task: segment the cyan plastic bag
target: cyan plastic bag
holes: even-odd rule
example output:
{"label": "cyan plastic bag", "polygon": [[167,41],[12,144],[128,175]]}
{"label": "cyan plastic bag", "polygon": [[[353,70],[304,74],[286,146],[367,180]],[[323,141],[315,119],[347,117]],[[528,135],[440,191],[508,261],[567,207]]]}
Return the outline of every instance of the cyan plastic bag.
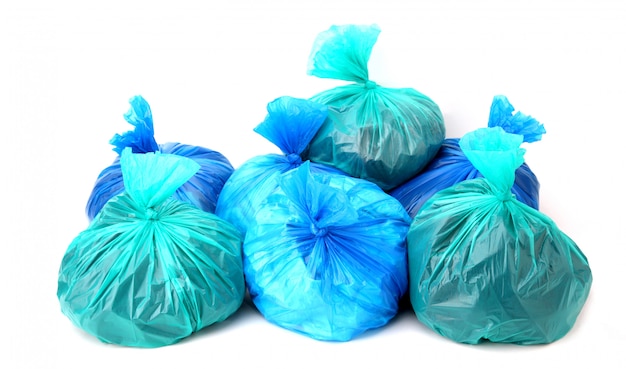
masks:
{"label": "cyan plastic bag", "polygon": [[[216,214],[234,225],[244,235],[247,228],[260,204],[277,187],[277,178],[281,174],[298,167],[304,163],[300,156],[327,116],[327,108],[321,104],[302,99],[285,96],[276,99],[267,105],[268,113],[264,121],[253,130],[277,146],[283,154],[269,154],[256,156],[246,161],[233,173],[224,186],[217,203]],[[340,170],[321,164],[311,163],[311,171],[316,172],[334,173],[343,174]]]}
{"label": "cyan plastic bag", "polygon": [[310,172],[308,162],[278,178],[279,186],[261,205],[246,235],[244,242],[244,271],[249,292],[255,305],[267,320],[277,325],[319,340],[347,341],[368,330],[383,326],[397,314],[399,301],[408,288],[408,283],[405,239],[410,220],[399,202],[368,181],[343,175]]}
{"label": "cyan plastic bag", "polygon": [[592,274],[586,257],[574,242],[547,216],[515,199],[511,192],[515,177],[515,171],[522,163],[525,150],[519,147],[524,136],[506,133],[501,127],[480,129],[465,135],[460,141],[460,147],[468,158],[485,177],[461,182],[436,194],[427,201],[414,219],[407,237],[412,305],[419,320],[434,331],[457,342],[475,344],[484,340],[520,344],[538,344],[552,342],[562,337],[572,328],[588,296],[592,281]]}
{"label": "cyan plastic bag", "polygon": [[[194,176],[176,190],[173,196],[177,199],[191,204],[207,212],[214,212],[218,198],[224,184],[234,170],[228,159],[218,152],[203,147],[171,142],[163,144],[157,144],[154,138],[153,120],[150,107],[144,98],[140,96],[135,96],[130,99],[130,109],[124,116],[127,122],[135,127],[133,131],[129,131],[121,135],[116,134],[109,142],[115,146],[114,151],[120,154],[126,147],[130,147],[134,153],[142,153],[159,152],[176,155],[192,159],[199,164],[200,168]],[[124,184],[118,156],[111,165],[103,170],[99,175],[87,203],[86,210],[88,218],[92,220],[108,200],[124,191]]]}
{"label": "cyan plastic bag", "polygon": [[[480,173],[471,163],[460,148],[458,138],[446,139],[435,157],[422,172],[407,182],[394,189],[389,193],[401,202],[411,217],[414,217],[426,201],[437,192],[465,180],[483,177]],[[515,110],[504,95],[496,95],[493,100],[490,112],[488,127],[502,127],[506,132],[523,135],[525,142],[534,142],[540,140],[545,131],[543,125],[533,118]],[[511,190],[518,200],[534,208],[539,210],[539,181],[528,165],[524,163],[515,171],[515,181]]]}
{"label": "cyan plastic bag", "polygon": [[338,87],[316,94],[311,100],[328,105],[328,117],[303,155],[305,159],[334,166],[352,176],[370,180],[385,190],[392,189],[419,173],[436,154],[445,137],[445,130],[442,113],[439,108],[430,98],[411,88],[391,88],[383,87],[370,80],[367,67],[371,52],[380,32],[379,26],[346,25],[333,27],[317,36],[309,60],[308,73],[321,78],[330,78],[354,82],[348,85]]}
{"label": "cyan plastic bag", "polygon": [[195,174],[200,166],[191,159],[175,155],[157,153],[133,154],[129,147],[122,152],[120,163],[126,191],[108,201],[86,230],[80,233],[69,246],[63,258],[59,272],[57,293],[62,312],[78,327],[104,342],[127,346],[154,347],[172,344],[203,328],[227,318],[241,306],[245,292],[241,248],[241,235],[234,227],[216,216],[173,198],[172,194]]}

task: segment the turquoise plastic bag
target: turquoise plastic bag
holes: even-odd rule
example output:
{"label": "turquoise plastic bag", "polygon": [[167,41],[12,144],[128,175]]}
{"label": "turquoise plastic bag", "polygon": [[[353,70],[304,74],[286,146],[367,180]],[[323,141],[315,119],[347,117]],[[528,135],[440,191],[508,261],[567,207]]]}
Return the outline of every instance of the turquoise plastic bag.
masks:
{"label": "turquoise plastic bag", "polygon": [[[283,154],[269,154],[256,156],[246,161],[233,173],[224,186],[217,203],[216,214],[231,223],[244,235],[260,204],[277,186],[277,179],[281,174],[298,167],[303,164],[301,154],[324,121],[327,115],[327,108],[321,104],[302,99],[285,96],[276,99],[267,105],[268,113],[264,121],[254,128],[255,131],[277,146]],[[317,172],[345,174],[338,170],[323,164],[311,163],[311,170]]]}
{"label": "turquoise plastic bag", "polygon": [[86,230],[80,233],[69,246],[63,258],[59,272],[57,293],[62,312],[78,327],[104,342],[128,346],[155,347],[172,344],[211,324],[224,320],[236,311],[242,303],[245,291],[241,255],[241,236],[233,226],[213,215],[188,204],[172,198],[173,193],[198,171],[199,165],[192,160],[180,156],[156,153],[133,154],[129,147],[121,154],[121,167],[126,191],[108,201]]}
{"label": "turquoise plastic bag", "polygon": [[562,337],[572,328],[588,296],[592,281],[592,275],[586,258],[576,244],[547,216],[515,199],[511,192],[516,170],[522,163],[525,150],[520,147],[524,136],[506,133],[501,127],[480,129],[464,136],[460,141],[460,146],[468,159],[485,177],[466,181],[437,193],[427,201],[414,219],[407,237],[411,288],[410,293],[411,301],[417,317],[427,326],[442,335],[458,342],[475,344],[484,340],[522,344],[538,344],[552,342]]}
{"label": "turquoise plastic bag", "polygon": [[383,326],[396,315],[400,299],[408,288],[406,252],[406,234],[411,221],[399,202],[368,181],[343,175],[311,172],[309,162],[280,176],[277,188],[260,206],[246,235],[244,243],[244,271],[249,292],[255,305],[267,320],[277,325],[319,340],[347,341],[368,330]]}
{"label": "turquoise plastic bag", "polygon": [[[445,140],[434,159],[418,175],[389,192],[401,202],[411,217],[414,217],[426,201],[437,192],[465,180],[478,178],[482,176],[465,155],[459,146],[459,138],[451,138]],[[487,127],[502,127],[506,132],[523,135],[525,142],[534,142],[540,140],[545,131],[543,125],[533,118],[515,110],[506,97],[502,95],[498,95],[493,98]],[[528,165],[524,163],[515,171],[515,181],[511,190],[518,200],[534,208],[539,210],[539,181]]]}
{"label": "turquoise plastic bag", "polygon": [[316,95],[310,99],[328,106],[328,117],[302,156],[312,161],[333,166],[353,176],[370,180],[385,190],[391,189],[419,173],[435,155],[446,136],[442,113],[439,108],[430,98],[411,88],[389,88],[380,86],[370,80],[367,66],[371,52],[380,32],[377,26],[346,25],[342,26],[333,26],[328,30],[319,34],[314,44],[309,61],[308,73],[314,76],[349,81],[354,83],[334,88]]}
{"label": "turquoise plastic bag", "polygon": [[[152,112],[146,100],[140,96],[135,96],[130,99],[130,108],[124,116],[125,120],[134,127],[134,131],[128,131],[121,135],[117,134],[109,141],[114,146],[113,150],[119,154],[127,147],[132,148],[134,153],[140,153],[159,152],[176,155],[192,159],[200,165],[200,169],[185,183],[177,189],[173,196],[177,199],[191,204],[207,212],[214,212],[220,192],[226,181],[234,170],[228,159],[218,152],[203,147],[172,142],[157,144],[154,135]],[[86,210],[88,218],[92,220],[108,200],[124,191],[124,183],[120,166],[120,160],[119,155],[111,165],[101,171],[88,200]]]}

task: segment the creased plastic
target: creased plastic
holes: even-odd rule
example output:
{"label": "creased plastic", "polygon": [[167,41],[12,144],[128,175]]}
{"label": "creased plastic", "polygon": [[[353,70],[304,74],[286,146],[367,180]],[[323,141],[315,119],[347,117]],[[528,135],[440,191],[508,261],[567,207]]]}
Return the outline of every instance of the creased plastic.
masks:
{"label": "creased plastic", "polygon": [[501,127],[507,132],[521,135],[524,137],[523,141],[529,143],[541,140],[542,136],[546,131],[542,124],[532,117],[524,114],[519,111],[515,111],[515,109],[505,96],[501,95],[496,95],[493,100],[490,112],[488,127]]}
{"label": "creased plastic", "polygon": [[[414,217],[426,201],[437,192],[465,180],[483,177],[481,173],[473,166],[459,146],[459,138],[451,138],[445,140],[436,156],[423,171],[408,181],[389,192],[393,196],[401,202],[411,217]],[[524,142],[534,142],[540,140],[545,131],[544,127],[537,120],[518,111],[514,113],[514,109],[505,96],[501,95],[496,95],[493,100],[490,111],[488,127],[502,127],[506,132],[522,135]],[[539,196],[540,182],[527,164],[523,163],[515,172],[515,181],[511,190],[518,200],[534,208],[539,210]]]}
{"label": "creased plastic", "polygon": [[328,106],[328,117],[303,155],[305,159],[333,166],[353,176],[370,180],[385,190],[393,188],[414,176],[435,156],[445,137],[445,129],[441,110],[430,98],[411,88],[389,88],[383,87],[370,80],[367,67],[371,52],[381,30],[377,25],[332,26],[329,30],[319,34],[314,44],[309,60],[308,73],[321,78],[331,78],[349,81],[354,83],[334,88],[315,95],[310,99]]}
{"label": "creased plastic", "polygon": [[[245,234],[247,228],[260,204],[277,187],[277,179],[279,175],[302,165],[303,161],[300,155],[307,146],[327,116],[327,109],[324,105],[306,100],[285,96],[276,99],[267,105],[268,113],[264,121],[257,126],[254,130],[274,144],[281,150],[282,154],[269,154],[256,156],[246,161],[233,173],[224,186],[216,207],[216,214],[236,226],[239,231]],[[337,169],[321,164],[311,163],[311,170],[315,172],[343,173]]]}
{"label": "creased plastic", "polygon": [[319,340],[347,341],[368,330],[383,326],[397,314],[399,301],[408,288],[408,283],[405,239],[410,220],[400,204],[371,182],[343,175],[312,173],[308,162],[300,167],[280,176],[276,190],[261,204],[246,235],[244,243],[244,270],[249,291],[255,305],[267,320],[277,325]]}
{"label": "creased plastic", "polygon": [[524,149],[519,148],[524,137],[507,133],[500,127],[479,129],[464,136],[459,144],[468,158],[485,177],[465,181],[437,193],[427,201],[414,219],[407,237],[412,305],[419,320],[436,332],[457,342],[474,344],[484,341],[521,344],[536,344],[549,343],[561,338],[572,328],[587,299],[592,284],[592,274],[586,257],[574,242],[547,216],[515,199],[510,190],[513,183],[515,170],[523,161]]}
{"label": "creased plastic", "polygon": [[[154,138],[153,118],[150,107],[144,98],[140,96],[135,96],[130,99],[130,108],[124,117],[127,122],[134,126],[134,130],[121,134],[116,134],[109,142],[114,146],[113,150],[119,154],[127,147],[131,148],[134,153],[142,153],[159,152],[176,155],[192,159],[200,165],[200,169],[188,181],[175,191],[173,195],[176,199],[189,203],[207,212],[214,212],[218,198],[224,184],[234,170],[228,159],[218,152],[203,147],[171,142],[158,145]],[[103,170],[98,177],[87,203],[86,210],[88,218],[92,220],[108,200],[124,191],[124,185],[118,156],[111,165]]]}
{"label": "creased plastic", "polygon": [[120,162],[126,191],[107,202],[86,230],[80,233],[69,246],[63,258],[59,272],[57,294],[62,311],[75,325],[103,342],[136,347],[157,347],[172,344],[210,325],[224,320],[234,313],[242,303],[245,292],[241,248],[241,235],[234,227],[216,216],[173,198],[172,194],[198,171],[201,166],[192,160],[179,156],[159,153],[133,154],[130,147],[122,152]]}

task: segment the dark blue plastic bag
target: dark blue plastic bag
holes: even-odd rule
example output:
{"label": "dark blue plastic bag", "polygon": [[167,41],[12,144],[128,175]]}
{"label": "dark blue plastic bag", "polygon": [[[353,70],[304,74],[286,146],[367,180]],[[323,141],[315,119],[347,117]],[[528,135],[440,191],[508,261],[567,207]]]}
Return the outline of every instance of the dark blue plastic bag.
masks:
{"label": "dark blue plastic bag", "polygon": [[459,142],[463,152],[484,177],[464,181],[437,193],[426,202],[414,219],[407,237],[412,305],[420,321],[439,334],[458,342],[474,344],[484,341],[521,344],[539,344],[552,342],[564,336],[573,326],[584,305],[591,287],[592,275],[586,258],[574,241],[564,234],[550,218],[516,199],[511,192],[515,176],[515,170],[523,161],[522,136],[507,133],[500,127],[478,129],[465,135]]}
{"label": "dark blue plastic bag", "polygon": [[[163,144],[157,144],[154,138],[153,120],[150,107],[143,97],[135,96],[130,99],[130,109],[124,116],[127,122],[135,127],[133,131],[129,131],[121,135],[116,134],[109,142],[115,146],[114,151],[120,154],[126,147],[130,147],[134,153],[142,153],[159,152],[176,155],[192,159],[200,165],[199,171],[177,190],[173,196],[177,199],[191,204],[207,212],[214,212],[218,198],[224,184],[234,170],[229,161],[220,153],[203,147],[171,142]],[[92,220],[108,200],[124,191],[124,185],[118,156],[111,165],[103,170],[99,175],[88,200],[86,211],[89,219]]]}
{"label": "dark blue plastic bag", "polygon": [[[277,187],[277,179],[279,175],[302,165],[303,161],[300,156],[327,116],[327,108],[323,105],[306,100],[285,96],[270,102],[267,106],[268,114],[263,122],[253,129],[274,144],[281,150],[283,154],[272,154],[260,155],[248,160],[235,171],[225,184],[217,204],[216,214],[235,225],[244,235],[248,226],[260,204]],[[311,163],[311,170],[315,172],[342,173],[338,170],[322,164]]]}
{"label": "dark blue plastic bag", "polygon": [[[435,157],[421,173],[393,190],[389,193],[401,202],[411,217],[415,216],[426,201],[439,191],[465,180],[483,177],[467,158],[459,146],[459,138],[446,139]],[[513,115],[514,109],[505,96],[497,95],[492,101],[488,127],[502,127],[506,132],[523,135],[525,142],[532,142],[540,140],[545,131],[543,125],[533,118],[525,115],[518,111]],[[523,163],[516,171],[514,184],[511,190],[518,200],[536,209],[539,209],[539,191],[540,185],[538,180],[527,164]]]}
{"label": "dark blue plastic bag", "polygon": [[137,347],[157,347],[172,344],[208,326],[226,319],[240,307],[245,293],[241,251],[242,236],[234,227],[216,216],[172,197],[172,193],[197,172],[200,166],[193,160],[176,155],[156,153],[133,154],[129,147],[122,152],[120,163],[126,191],[106,203],[86,230],[80,233],[69,246],[63,258],[59,272],[57,293],[62,312],[78,327],[104,342]]}
{"label": "dark blue plastic bag", "polygon": [[410,220],[400,203],[369,181],[342,175],[311,172],[309,162],[299,168],[282,175],[274,192],[262,203],[249,228],[244,241],[244,271],[249,292],[255,305],[267,320],[281,327],[298,332],[319,340],[347,341],[367,330],[383,326],[397,314],[399,301],[408,288],[406,250],[405,239]]}
{"label": "dark blue plastic bag", "polygon": [[344,25],[334,26],[318,35],[313,46],[309,60],[308,73],[321,78],[330,78],[353,82],[317,94],[310,99],[328,106],[328,118],[319,130],[303,156],[313,162],[328,164],[339,169],[352,176],[370,180],[385,190],[390,190],[411,178],[421,171],[436,154],[445,137],[445,128],[441,111],[433,100],[412,88],[391,88],[381,86],[369,79],[368,64],[371,52],[381,30],[377,25]]}

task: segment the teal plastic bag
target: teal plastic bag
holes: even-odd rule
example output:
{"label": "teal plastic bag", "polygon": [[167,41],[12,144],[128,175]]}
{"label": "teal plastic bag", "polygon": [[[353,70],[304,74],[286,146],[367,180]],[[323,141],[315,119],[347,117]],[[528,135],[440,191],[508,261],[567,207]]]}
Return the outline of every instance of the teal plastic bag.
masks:
{"label": "teal plastic bag", "polygon": [[193,160],[176,155],[156,153],[133,154],[130,147],[122,152],[120,160],[125,192],[108,201],[86,230],[80,233],[69,246],[63,258],[59,272],[57,293],[62,311],[75,325],[104,342],[128,346],[155,347],[172,344],[211,324],[225,320],[241,306],[245,291],[241,255],[241,235],[234,227],[216,216],[172,197],[175,191],[197,172],[200,166]]}
{"label": "teal plastic bag", "polygon": [[347,341],[368,330],[384,326],[396,315],[401,297],[406,293],[408,286],[406,251],[406,235],[411,220],[399,202],[370,181],[337,174],[312,172],[310,162],[305,162],[302,166],[279,176],[277,188],[260,206],[246,235],[244,243],[244,269],[247,285],[254,304],[267,320],[277,325],[319,340]]}
{"label": "teal plastic bag", "polygon": [[349,81],[354,83],[334,88],[315,95],[310,99],[328,106],[328,117],[303,155],[306,159],[335,167],[353,176],[370,180],[385,190],[394,188],[417,174],[435,156],[445,137],[445,130],[442,113],[439,108],[430,98],[411,88],[391,88],[383,87],[370,80],[367,66],[371,52],[380,32],[378,26],[346,25],[333,27],[317,36],[309,60],[308,73],[314,76]]}
{"label": "teal plastic bag", "polygon": [[465,181],[437,193],[426,202],[414,219],[407,237],[408,246],[411,302],[418,318],[427,326],[442,335],[458,342],[475,344],[484,340],[522,344],[538,344],[552,342],[562,337],[572,328],[588,296],[592,281],[592,275],[586,258],[576,244],[547,216],[515,199],[511,192],[516,170],[523,162],[524,149],[520,148],[524,136],[506,133],[501,127],[480,129],[464,136],[460,141],[460,146],[466,156],[484,177]]}

